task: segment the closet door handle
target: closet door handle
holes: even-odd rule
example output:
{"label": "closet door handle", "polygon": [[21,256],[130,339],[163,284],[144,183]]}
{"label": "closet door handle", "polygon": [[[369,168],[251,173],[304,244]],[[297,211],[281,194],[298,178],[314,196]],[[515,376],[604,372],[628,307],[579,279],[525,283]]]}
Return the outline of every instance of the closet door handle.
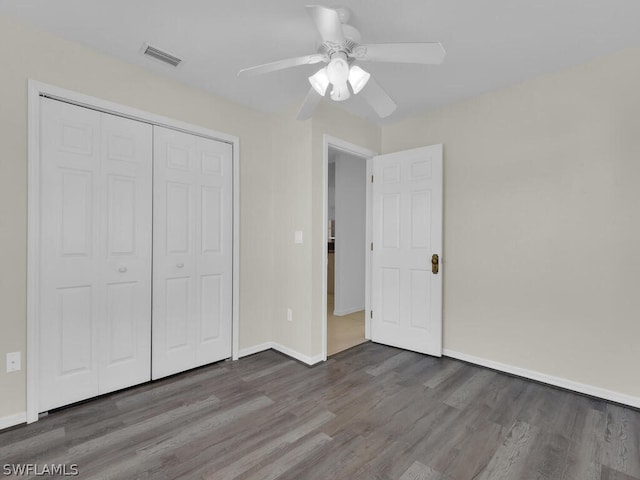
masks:
{"label": "closet door handle", "polygon": [[184,264],[183,263],[179,263],[175,266],[177,266],[177,268],[183,268],[184,266]]}
{"label": "closet door handle", "polygon": [[127,267],[123,266],[122,266],[118,268],[119,273],[126,273],[128,271]]}

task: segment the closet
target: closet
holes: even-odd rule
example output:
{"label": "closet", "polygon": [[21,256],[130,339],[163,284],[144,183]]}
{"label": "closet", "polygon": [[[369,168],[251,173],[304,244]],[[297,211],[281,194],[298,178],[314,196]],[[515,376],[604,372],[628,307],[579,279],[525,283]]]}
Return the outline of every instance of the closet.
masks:
{"label": "closet", "polygon": [[231,356],[232,280],[232,148],[231,144],[41,97],[40,134],[39,277],[38,306],[39,328],[38,411],[44,411],[227,358]]}

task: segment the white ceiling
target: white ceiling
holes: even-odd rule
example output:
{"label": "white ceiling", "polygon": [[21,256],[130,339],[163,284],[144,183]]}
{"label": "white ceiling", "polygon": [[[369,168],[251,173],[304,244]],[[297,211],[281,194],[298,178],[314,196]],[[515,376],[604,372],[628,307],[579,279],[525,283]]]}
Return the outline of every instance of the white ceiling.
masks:
{"label": "white ceiling", "polygon": [[[364,43],[441,41],[447,52],[445,63],[439,66],[369,63],[365,67],[398,103],[398,110],[384,122],[393,122],[425,111],[576,64],[630,46],[640,46],[640,0],[341,0],[352,12],[351,24],[359,29]],[[305,78],[317,70],[318,66],[304,66],[251,78],[239,79],[235,76],[239,69],[276,60],[315,52],[319,40],[315,28],[304,7],[308,0],[0,0],[0,13],[15,17],[58,35],[262,111],[278,111],[302,101],[310,86]],[[184,64],[177,70],[140,54],[144,41],[184,58]],[[357,96],[339,104],[356,115],[379,121],[368,105]]]}

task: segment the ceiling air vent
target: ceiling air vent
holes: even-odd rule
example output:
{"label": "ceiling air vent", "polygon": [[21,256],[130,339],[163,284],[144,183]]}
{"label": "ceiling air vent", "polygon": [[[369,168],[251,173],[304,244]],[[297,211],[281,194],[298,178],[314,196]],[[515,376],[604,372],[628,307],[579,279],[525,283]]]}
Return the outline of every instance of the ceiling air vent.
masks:
{"label": "ceiling air vent", "polygon": [[181,59],[169,53],[145,43],[143,53],[146,55],[168,64],[176,68],[182,61]]}

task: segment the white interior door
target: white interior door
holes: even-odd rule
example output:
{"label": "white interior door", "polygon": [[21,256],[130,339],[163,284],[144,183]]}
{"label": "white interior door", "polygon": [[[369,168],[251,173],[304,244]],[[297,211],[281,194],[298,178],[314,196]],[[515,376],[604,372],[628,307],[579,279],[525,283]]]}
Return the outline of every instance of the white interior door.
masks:
{"label": "white interior door", "polygon": [[231,356],[232,292],[232,145],[161,127],[154,127],[154,171],[153,362],[152,375],[154,379],[227,358]]}
{"label": "white interior door", "polygon": [[57,101],[43,98],[41,102],[41,155],[40,256],[41,262],[39,316],[40,320],[39,411],[44,411],[148,380],[150,376],[151,226],[151,126]]}
{"label": "white interior door", "polygon": [[440,265],[442,255],[443,167],[442,144],[373,157],[374,180],[372,189],[373,207],[372,293],[371,302],[372,308],[371,339],[376,342],[437,356],[442,355],[442,275]]}
{"label": "white interior door", "polygon": [[101,322],[98,332],[100,339],[100,394],[148,381],[151,377],[151,286],[152,246],[152,127],[148,124],[106,114],[102,114],[101,142],[102,146],[101,176],[103,211],[101,222],[100,249],[106,262],[103,274],[107,307],[100,313]]}

